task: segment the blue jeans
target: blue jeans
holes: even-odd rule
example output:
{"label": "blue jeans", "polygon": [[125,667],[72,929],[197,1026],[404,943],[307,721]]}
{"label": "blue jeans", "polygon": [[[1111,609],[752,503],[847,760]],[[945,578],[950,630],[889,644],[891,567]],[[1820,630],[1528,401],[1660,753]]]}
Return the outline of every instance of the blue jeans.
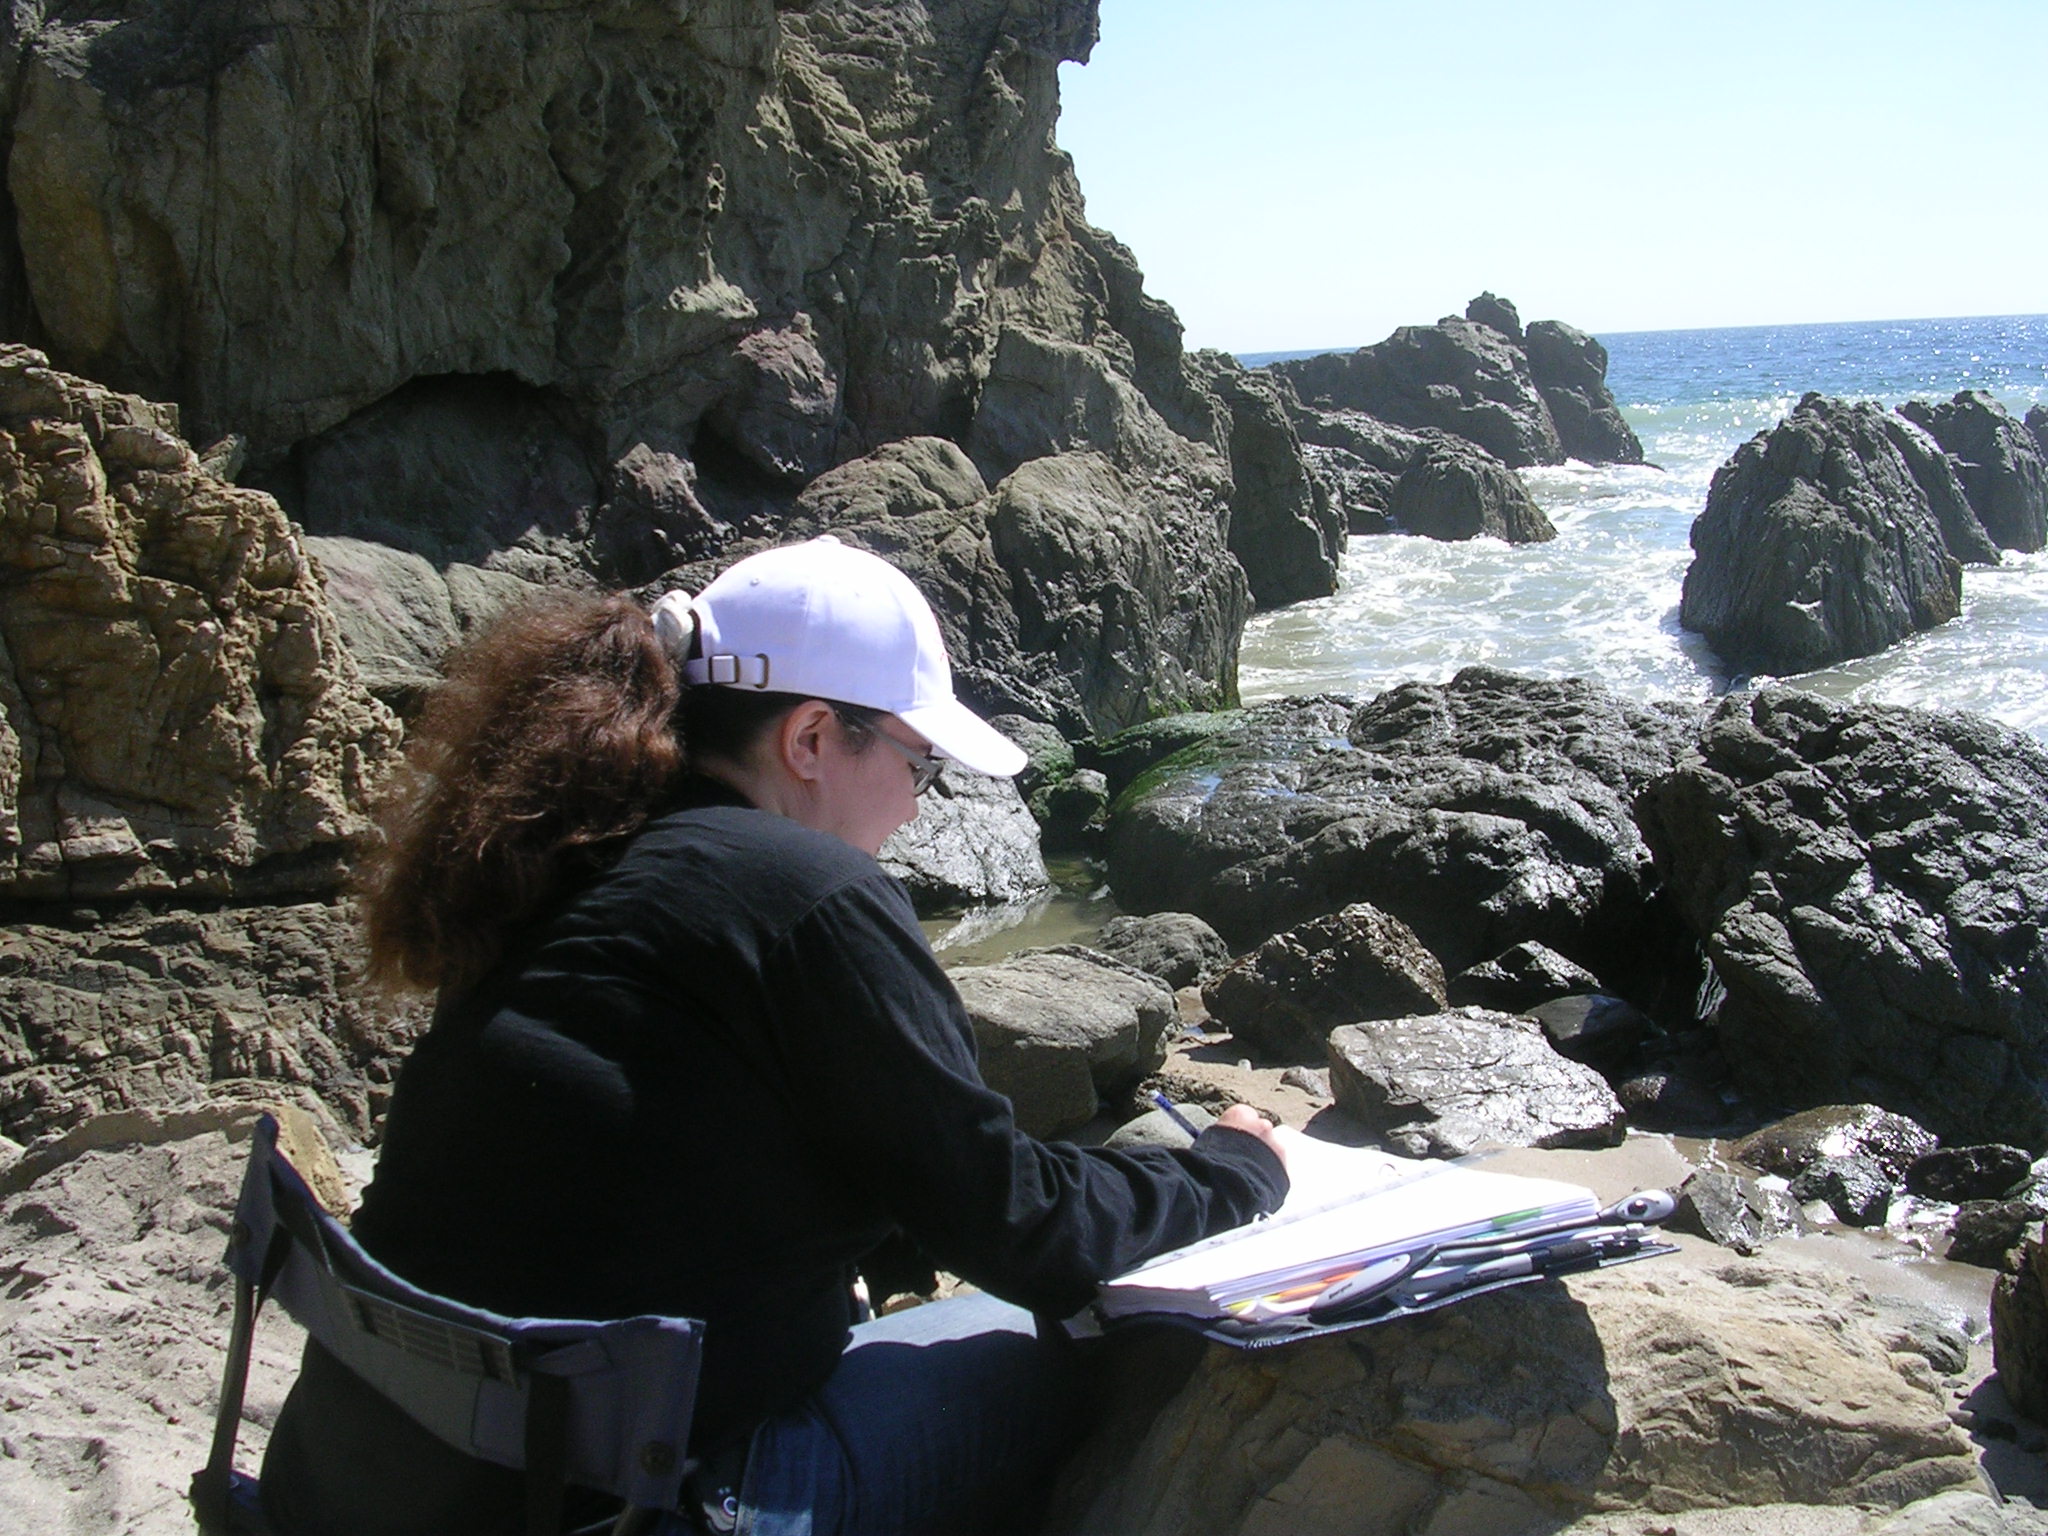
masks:
{"label": "blue jeans", "polygon": [[1054,1325],[987,1295],[975,1294],[916,1307],[857,1326],[834,1374],[811,1399],[761,1424],[752,1440],[735,1536],[979,1536],[1034,1525],[1052,1469],[1081,1429],[1082,1373],[1073,1343]]}

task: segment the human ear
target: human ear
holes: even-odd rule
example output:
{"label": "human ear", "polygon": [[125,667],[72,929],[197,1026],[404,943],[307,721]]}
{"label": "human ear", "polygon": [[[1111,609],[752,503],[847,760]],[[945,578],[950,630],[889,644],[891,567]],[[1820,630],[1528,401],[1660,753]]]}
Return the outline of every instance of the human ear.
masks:
{"label": "human ear", "polygon": [[798,780],[808,783],[818,781],[822,772],[823,740],[827,722],[831,717],[830,707],[821,701],[809,700],[797,706],[786,715],[776,734],[776,742],[782,766]]}

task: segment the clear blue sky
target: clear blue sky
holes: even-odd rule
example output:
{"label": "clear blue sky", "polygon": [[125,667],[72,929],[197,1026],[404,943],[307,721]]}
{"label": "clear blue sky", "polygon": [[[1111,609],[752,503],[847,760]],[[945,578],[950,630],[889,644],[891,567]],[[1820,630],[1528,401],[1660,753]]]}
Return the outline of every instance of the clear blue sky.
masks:
{"label": "clear blue sky", "polygon": [[1153,293],[1176,306],[1193,345],[1256,351],[1362,344],[1461,308],[1484,287],[1515,300],[1525,319],[1555,317],[1598,331],[2048,311],[2048,0],[1611,0],[1101,0],[1101,40],[1088,66],[1064,65],[1059,142],[1075,157],[1091,217],[1134,248]]}

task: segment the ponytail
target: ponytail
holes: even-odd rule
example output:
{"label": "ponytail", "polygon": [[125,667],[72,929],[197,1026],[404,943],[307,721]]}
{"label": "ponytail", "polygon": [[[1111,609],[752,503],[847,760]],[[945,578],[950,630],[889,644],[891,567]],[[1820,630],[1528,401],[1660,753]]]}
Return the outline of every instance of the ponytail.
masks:
{"label": "ponytail", "polygon": [[405,762],[381,797],[376,818],[381,840],[365,863],[361,883],[372,983],[391,991],[469,988],[498,961],[513,931],[554,904],[610,861],[665,800],[682,769],[683,753],[674,725],[681,686],[677,668],[647,614],[627,597],[556,593],[517,606],[450,655],[446,676],[410,733]]}

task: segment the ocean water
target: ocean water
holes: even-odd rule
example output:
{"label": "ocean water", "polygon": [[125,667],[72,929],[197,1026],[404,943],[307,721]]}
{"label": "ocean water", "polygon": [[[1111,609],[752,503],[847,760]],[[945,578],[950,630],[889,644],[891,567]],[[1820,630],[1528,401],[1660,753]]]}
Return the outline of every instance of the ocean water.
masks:
{"label": "ocean water", "polygon": [[[1480,661],[1540,676],[1587,675],[1633,697],[1706,698],[1726,690],[1732,679],[1703,640],[1678,626],[1679,590],[1691,553],[1687,538],[1714,472],[1741,442],[1781,420],[1807,390],[1894,405],[1908,398],[1945,399],[1961,388],[1985,388],[2016,416],[2048,400],[2048,315],[1609,334],[1609,384],[1652,465],[1596,467],[1575,463],[1523,472],[1530,491],[1560,532],[1549,545],[1513,547],[1490,539],[1448,544],[1401,535],[1352,539],[1336,595],[1254,617],[1244,637],[1239,680],[1246,701],[1325,689],[1369,696],[1404,680],[1441,681]],[[1981,711],[2048,740],[2048,553],[2006,554],[1999,567],[1966,567],[1961,617],[1869,658],[1784,680],[1834,697]]]}

